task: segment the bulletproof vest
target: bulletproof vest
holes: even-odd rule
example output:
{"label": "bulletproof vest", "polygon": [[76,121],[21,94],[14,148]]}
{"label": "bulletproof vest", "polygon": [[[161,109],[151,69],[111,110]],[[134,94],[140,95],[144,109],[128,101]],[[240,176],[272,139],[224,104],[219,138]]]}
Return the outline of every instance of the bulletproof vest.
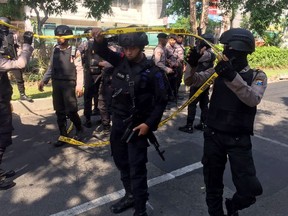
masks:
{"label": "bulletproof vest", "polygon": [[[253,130],[254,120],[256,112],[256,107],[250,107],[242,102],[226,85],[222,77],[218,77],[214,82],[213,91],[210,102],[209,110],[207,120],[207,124],[209,127],[222,132],[234,134],[253,134]],[[253,79],[253,72],[255,72],[251,69],[244,73],[238,73],[248,85],[251,86]]]}
{"label": "bulletproof vest", "polygon": [[0,53],[3,58],[10,59],[16,59],[17,57],[17,52],[14,44],[14,40],[13,33],[8,33],[8,35],[5,35],[3,40],[2,45],[0,48]]}
{"label": "bulletproof vest", "polygon": [[[114,113],[125,118],[130,116],[136,109],[138,114],[139,118],[145,118],[150,113],[153,108],[153,81],[151,77],[153,70],[157,68],[153,66],[153,61],[145,59],[138,64],[132,64],[128,63],[127,59],[123,59],[120,65],[114,69],[113,74],[112,82],[112,86],[114,94],[112,96],[112,109]],[[131,86],[134,87],[134,100],[131,94]]]}
{"label": "bulletproof vest", "polygon": [[64,50],[60,50],[60,48],[56,46],[54,49],[53,60],[53,66],[51,78],[53,79],[60,80],[76,80],[76,68],[72,59],[73,59],[71,55],[71,47],[68,48]]}
{"label": "bulletproof vest", "polygon": [[86,51],[84,55],[85,63],[85,72],[89,73],[92,75],[101,75],[102,71],[102,67],[98,65],[101,60],[100,56],[97,54],[95,52],[93,48],[94,41],[88,41],[87,47],[88,46]]}

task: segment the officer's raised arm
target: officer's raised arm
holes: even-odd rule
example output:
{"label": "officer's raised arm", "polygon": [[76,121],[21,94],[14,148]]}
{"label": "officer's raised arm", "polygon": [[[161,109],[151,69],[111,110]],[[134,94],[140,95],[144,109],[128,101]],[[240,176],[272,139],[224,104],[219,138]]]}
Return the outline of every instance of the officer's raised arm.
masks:
{"label": "officer's raised arm", "polygon": [[120,63],[123,58],[122,57],[119,53],[115,52],[108,48],[108,43],[103,34],[102,35],[103,31],[101,28],[93,28],[91,33],[94,40],[93,48],[95,52],[105,60],[115,67],[116,66]]}

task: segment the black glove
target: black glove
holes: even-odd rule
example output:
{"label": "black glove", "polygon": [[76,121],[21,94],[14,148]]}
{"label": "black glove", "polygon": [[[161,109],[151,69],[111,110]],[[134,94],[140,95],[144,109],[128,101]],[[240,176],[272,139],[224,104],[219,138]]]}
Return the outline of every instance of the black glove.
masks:
{"label": "black glove", "polygon": [[197,47],[194,47],[190,49],[190,53],[189,51],[186,58],[186,60],[189,64],[190,65],[193,67],[196,67],[198,65],[198,61],[201,57],[202,55],[199,53],[198,52],[196,48]]}
{"label": "black glove", "polygon": [[32,44],[33,40],[33,32],[27,31],[23,34],[24,43],[26,43],[30,45]]}
{"label": "black glove", "polygon": [[237,73],[234,69],[230,62],[228,61],[222,61],[224,60],[220,61],[215,67],[215,70],[218,75],[230,81],[230,82],[234,79],[237,74]]}

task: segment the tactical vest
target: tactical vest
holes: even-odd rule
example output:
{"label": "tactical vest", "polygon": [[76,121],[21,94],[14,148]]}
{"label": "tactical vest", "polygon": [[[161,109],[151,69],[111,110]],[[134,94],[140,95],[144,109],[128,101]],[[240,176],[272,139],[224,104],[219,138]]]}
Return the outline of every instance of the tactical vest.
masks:
{"label": "tactical vest", "polygon": [[[138,118],[145,118],[153,109],[153,91],[154,93],[152,76],[153,70],[157,68],[153,66],[153,62],[146,59],[139,63],[135,64],[129,64],[127,59],[123,59],[122,63],[114,69],[112,82],[112,86],[114,93],[112,96],[112,109],[114,113],[124,118],[128,117],[134,112],[135,108],[142,116]],[[134,85],[134,91],[135,92],[131,93],[131,87],[133,88]],[[132,95],[130,94],[134,94],[134,100]]]}
{"label": "tactical vest", "polygon": [[75,80],[76,82],[76,69],[73,59],[72,61],[71,50],[72,49],[71,47],[64,50],[60,50],[59,46],[54,48],[53,61],[53,66],[51,78],[57,80]]}
{"label": "tactical vest", "polygon": [[84,55],[85,61],[85,70],[86,72],[91,74],[92,75],[101,75],[102,71],[102,67],[98,65],[101,60],[100,56],[97,54],[95,52],[93,48],[94,41],[88,41],[87,48]]}
{"label": "tactical vest", "polygon": [[[229,133],[234,134],[253,134],[253,130],[254,120],[256,113],[256,107],[250,107],[242,102],[226,85],[223,78],[218,77],[214,83],[207,120],[207,126],[221,132]],[[238,73],[248,85],[251,86],[253,79],[253,74],[254,70],[251,69],[245,73]]]}

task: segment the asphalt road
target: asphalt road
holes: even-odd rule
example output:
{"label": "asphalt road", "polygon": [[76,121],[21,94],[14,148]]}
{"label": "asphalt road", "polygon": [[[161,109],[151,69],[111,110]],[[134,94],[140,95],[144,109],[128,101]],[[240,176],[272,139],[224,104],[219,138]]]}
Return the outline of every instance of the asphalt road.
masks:
{"label": "asphalt road", "polygon": [[[17,184],[14,188],[6,191],[0,191],[0,216],[46,216],[50,215],[113,216],[109,211],[109,206],[121,196],[122,188],[119,175],[111,158],[109,146],[99,147],[80,147],[69,145],[59,148],[54,148],[52,144],[57,138],[56,120],[51,105],[51,100],[47,99],[34,104],[14,102],[15,113],[13,117],[15,129],[13,139],[14,144],[9,148],[4,157],[3,167],[16,169],[17,174],[14,180]],[[197,216],[208,215],[205,200],[205,190],[203,181],[201,160],[203,143],[202,133],[196,130],[192,135],[177,131],[178,127],[184,125],[186,120],[186,109],[175,118],[159,129],[157,133],[161,148],[165,150],[166,162],[162,161],[151,146],[149,150],[148,176],[150,189],[149,211],[155,216]],[[253,206],[240,212],[240,215],[251,216],[288,216],[288,182],[288,98],[287,94],[288,80],[269,84],[263,100],[258,107],[258,112],[255,123],[255,136],[253,136],[253,152],[258,176],[263,185],[264,192]],[[225,197],[231,197],[235,189],[232,183],[228,163],[225,175]],[[88,142],[97,142],[94,138],[89,139],[95,127],[85,131]],[[129,210],[119,215],[126,216],[131,216],[133,211]],[[172,108],[165,113],[166,117],[176,108]],[[186,97],[187,93],[181,93]],[[92,120],[96,122],[98,117]]]}

